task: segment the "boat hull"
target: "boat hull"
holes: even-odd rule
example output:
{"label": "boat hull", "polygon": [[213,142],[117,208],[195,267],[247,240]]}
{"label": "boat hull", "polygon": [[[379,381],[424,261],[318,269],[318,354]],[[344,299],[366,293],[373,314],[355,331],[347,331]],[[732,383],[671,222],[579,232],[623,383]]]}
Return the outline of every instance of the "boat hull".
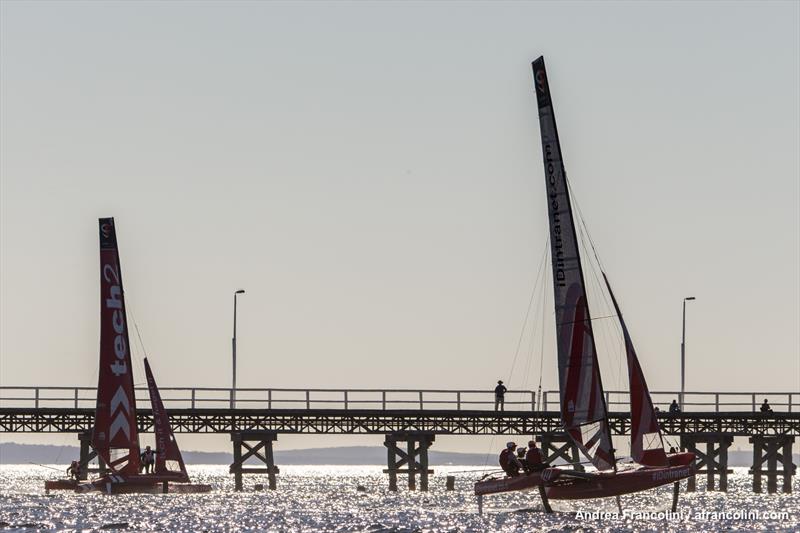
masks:
{"label": "boat hull", "polygon": [[136,475],[125,478],[114,474],[103,476],[94,480],[83,482],[67,479],[49,480],[45,481],[45,490],[71,490],[77,492],[100,492],[112,494],[147,493],[151,494],[174,493],[206,493],[212,490],[211,485],[187,483],[177,476]]}
{"label": "boat hull", "polygon": [[72,479],[57,479],[55,480],[45,480],[45,491],[56,490],[76,490],[80,482]]}
{"label": "boat hull", "polygon": [[615,496],[647,490],[682,480],[695,474],[694,460],[695,456],[691,453],[676,453],[668,456],[669,466],[663,467],[644,467],[616,472],[608,472],[586,473],[556,468],[548,468],[540,472],[535,472],[525,475],[480,481],[475,484],[475,494],[480,496],[507,492],[533,490],[543,485],[548,499],[585,499]]}

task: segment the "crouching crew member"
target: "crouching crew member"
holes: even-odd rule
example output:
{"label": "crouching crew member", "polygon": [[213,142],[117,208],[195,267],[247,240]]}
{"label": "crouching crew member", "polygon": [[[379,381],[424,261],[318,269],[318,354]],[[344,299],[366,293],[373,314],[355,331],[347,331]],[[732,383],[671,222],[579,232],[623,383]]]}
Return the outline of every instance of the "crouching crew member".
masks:
{"label": "crouching crew member", "polygon": [[519,472],[522,466],[516,455],[515,451],[517,447],[516,443],[512,442],[508,442],[506,447],[500,454],[499,459],[499,463],[501,467],[506,473],[509,476],[513,477],[519,475]]}

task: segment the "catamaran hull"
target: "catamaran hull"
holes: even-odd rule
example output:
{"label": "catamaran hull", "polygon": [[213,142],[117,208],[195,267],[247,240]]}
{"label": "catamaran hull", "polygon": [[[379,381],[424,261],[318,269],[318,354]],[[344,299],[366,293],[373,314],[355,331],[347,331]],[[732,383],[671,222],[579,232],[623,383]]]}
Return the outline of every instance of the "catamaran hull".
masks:
{"label": "catamaran hull", "polygon": [[107,475],[100,478],[86,482],[80,482],[70,479],[46,480],[44,489],[48,492],[52,490],[69,490],[77,492],[101,492],[109,494],[148,493],[152,494],[173,493],[206,493],[212,490],[211,485],[186,483],[176,476],[162,476],[142,475],[123,478],[118,475]]}
{"label": "catamaran hull", "polygon": [[56,490],[76,490],[79,484],[79,482],[72,479],[59,479],[55,480],[45,480],[45,491]]}
{"label": "catamaran hull", "polygon": [[626,470],[615,473],[608,472],[584,473],[556,468],[548,468],[542,471],[519,476],[479,481],[474,486],[475,494],[479,496],[508,492],[532,490],[544,485],[548,499],[584,499],[610,497],[651,489],[685,479],[695,474],[694,454],[686,452],[668,455],[669,467],[641,467],[634,470]]}
{"label": "catamaran hull", "polygon": [[656,468],[644,468],[612,474],[600,474],[588,479],[564,476],[552,483],[545,485],[546,494],[549,499],[564,500],[572,500],[609,497],[623,495],[647,490],[679,481],[693,475],[695,471],[692,465],[687,466]]}

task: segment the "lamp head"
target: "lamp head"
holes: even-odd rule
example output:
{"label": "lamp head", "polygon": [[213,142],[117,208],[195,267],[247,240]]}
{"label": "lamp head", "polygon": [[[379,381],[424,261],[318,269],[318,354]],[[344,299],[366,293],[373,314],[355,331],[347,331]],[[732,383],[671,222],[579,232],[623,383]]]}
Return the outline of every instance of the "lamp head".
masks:
{"label": "lamp head", "polygon": [[693,297],[687,297],[683,300],[688,301],[692,301],[696,299],[696,298],[692,296]]}
{"label": "lamp head", "polygon": [[242,289],[235,291],[235,294],[244,294],[245,292],[246,291]]}

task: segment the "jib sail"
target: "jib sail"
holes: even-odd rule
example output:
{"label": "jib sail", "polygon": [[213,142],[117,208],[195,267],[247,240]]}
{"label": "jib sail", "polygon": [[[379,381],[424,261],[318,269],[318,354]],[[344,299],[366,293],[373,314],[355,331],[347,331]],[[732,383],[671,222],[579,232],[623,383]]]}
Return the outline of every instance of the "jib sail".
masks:
{"label": "jib sail", "polygon": [[626,351],[630,392],[631,422],[631,455],[634,462],[647,466],[667,466],[668,463],[658,422],[647,385],[630,336],[618,305],[606,275],[602,274],[622,329]]}
{"label": "jib sail", "polygon": [[185,482],[189,479],[184,462],[170,425],[169,418],[164,406],[147,358],[144,358],[144,364],[154,423],[155,443],[156,447],[155,462],[155,474],[180,474]]}
{"label": "jib sail", "polygon": [[615,463],[595,345],[575,227],[544,60],[541,56],[532,65],[537,98],[546,183],[553,276],[561,407],[561,415],[565,430],[594,465],[601,470],[615,468]]}
{"label": "jib sail", "polygon": [[139,445],[136,421],[136,410],[127,322],[122,277],[113,218],[99,219],[101,304],[100,359],[95,422],[92,439],[92,445],[99,455],[113,471],[122,474],[135,474],[139,472]]}

